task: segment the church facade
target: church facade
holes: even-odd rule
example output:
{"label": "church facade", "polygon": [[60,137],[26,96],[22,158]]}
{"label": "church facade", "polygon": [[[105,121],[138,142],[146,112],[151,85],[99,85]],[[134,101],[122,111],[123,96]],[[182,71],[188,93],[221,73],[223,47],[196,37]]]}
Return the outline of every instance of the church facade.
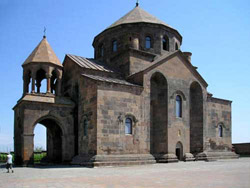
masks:
{"label": "church facade", "polygon": [[[178,160],[191,161],[195,159],[202,160],[225,158],[237,158],[236,154],[232,152],[231,133],[231,101],[215,98],[207,90],[208,85],[191,62],[191,52],[181,52],[182,37],[178,31],[140,8],[138,4],[135,8],[95,37],[93,43],[95,53],[93,58],[87,58],[70,54],[66,55],[62,65],[59,61],[45,36],[23,64],[23,95],[14,108],[15,115],[14,130],[14,140],[15,160],[16,164],[28,165],[33,163],[34,129],[38,123],[43,124],[47,129],[47,157],[49,161],[58,162],[69,162],[76,164],[96,166],[107,165],[121,165],[144,164],[159,162],[177,162]],[[41,92],[42,80],[46,80],[46,92]]]}

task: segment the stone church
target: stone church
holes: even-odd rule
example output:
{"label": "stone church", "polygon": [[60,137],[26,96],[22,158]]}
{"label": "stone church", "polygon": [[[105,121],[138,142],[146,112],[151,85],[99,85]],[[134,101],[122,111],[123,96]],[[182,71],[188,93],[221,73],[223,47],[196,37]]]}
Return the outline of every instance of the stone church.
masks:
{"label": "stone church", "polygon": [[[161,162],[169,162],[216,159],[223,158],[237,158],[236,154],[232,152],[231,135],[231,101],[223,99],[214,98],[212,94],[207,91],[208,84],[199,73],[197,67],[193,66],[191,60],[192,52],[181,52],[182,36],[178,31],[164,22],[159,20],[145,11],[137,4],[135,8],[96,36],[93,41],[94,53],[94,58],[88,58],[70,54],[66,55],[62,64],[52,49],[45,36],[23,64],[23,95],[14,108],[14,147],[16,164],[27,165],[33,163],[34,137],[34,128],[39,123],[47,127],[47,160],[54,162],[64,162],[92,166],[146,164]],[[41,91],[41,84],[46,85],[46,92]]]}

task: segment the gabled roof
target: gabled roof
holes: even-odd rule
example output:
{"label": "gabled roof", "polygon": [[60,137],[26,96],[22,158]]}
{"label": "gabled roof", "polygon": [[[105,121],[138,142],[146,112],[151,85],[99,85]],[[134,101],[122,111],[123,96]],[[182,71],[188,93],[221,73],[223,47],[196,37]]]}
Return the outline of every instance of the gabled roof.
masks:
{"label": "gabled roof", "polygon": [[82,76],[89,78],[93,80],[105,82],[118,84],[122,85],[133,86],[142,87],[137,85],[136,85],[129,82],[125,80],[116,78],[105,77],[96,75],[82,74]]}
{"label": "gabled roof", "polygon": [[138,6],[137,5],[134,9],[129,12],[124,16],[107,28],[107,29],[115,27],[119,25],[133,23],[138,23],[142,22],[147,23],[151,23],[158,24],[166,26],[170,28],[173,28],[164,22],[158,19],[152,15],[142,9]]}
{"label": "gabled roof", "polygon": [[86,58],[79,56],[68,54],[65,55],[68,57],[76,63],[81,67],[88,69],[96,70],[98,71],[111,72],[115,72],[110,69],[104,64],[103,63],[98,61],[91,58]]}
{"label": "gabled roof", "polygon": [[43,37],[43,39],[41,41],[25,61],[22,66],[26,65],[30,63],[49,63],[57,65],[62,67],[62,63],[61,65],[60,61],[51,47],[46,38],[47,37]]}
{"label": "gabled roof", "polygon": [[179,50],[178,51],[168,54],[166,54],[157,59],[150,65],[143,70],[138,72],[134,74],[129,76],[128,79],[132,78],[138,75],[142,75],[146,73],[164,63],[170,59],[178,55],[182,58],[185,65],[185,66],[189,68],[189,69],[196,77],[201,83],[204,87],[207,87],[208,85],[207,83],[199,73],[196,69],[187,59],[183,53]]}

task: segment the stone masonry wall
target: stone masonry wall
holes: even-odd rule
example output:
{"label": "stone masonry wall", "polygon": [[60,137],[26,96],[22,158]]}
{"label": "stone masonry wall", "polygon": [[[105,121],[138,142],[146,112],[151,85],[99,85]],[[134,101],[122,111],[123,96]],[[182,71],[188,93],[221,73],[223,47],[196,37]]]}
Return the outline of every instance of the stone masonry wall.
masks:
{"label": "stone masonry wall", "polygon": [[[148,132],[148,127],[146,127],[142,121],[142,115],[143,111],[142,106],[142,100],[141,96],[142,88],[140,87],[134,87],[108,83],[103,82],[99,83],[97,97],[98,95],[97,116],[97,151],[98,155],[109,154],[145,154],[149,153]],[[132,127],[132,134],[126,135],[125,132],[125,117],[129,117],[133,120]]]}
{"label": "stone masonry wall", "polygon": [[[43,103],[34,102],[35,99],[31,102],[23,102],[16,107],[15,108],[15,127],[20,127],[17,129],[15,129],[15,148],[16,156],[19,156],[21,161],[22,159],[25,164],[29,163],[33,154],[34,144],[34,129],[36,124],[43,120],[50,119],[54,120],[58,124],[54,126],[59,126],[63,134],[62,137],[62,151],[61,156],[63,161],[67,161],[71,160],[74,155],[74,147],[70,147],[74,144],[74,134],[71,126],[73,123],[72,110],[72,106],[67,106],[53,104],[49,104],[45,102]],[[46,97],[33,96],[33,98],[38,98],[44,99],[46,102]],[[20,146],[17,142],[21,141]],[[17,134],[21,133],[21,135]],[[21,152],[22,153],[16,153]]]}
{"label": "stone masonry wall", "polygon": [[[185,65],[182,61],[184,60],[177,56],[160,65],[147,73],[144,77],[144,85],[145,89],[144,95],[144,99],[148,101],[145,102],[145,106],[150,105],[150,80],[153,74],[158,72],[162,74],[166,78],[168,86],[168,124],[164,126],[168,127],[168,140],[166,144],[168,145],[168,153],[175,153],[176,145],[179,142],[181,142],[183,146],[183,153],[190,153],[190,116],[189,112],[190,108],[190,87],[191,83],[195,82],[199,82],[193,75],[189,69]],[[176,117],[175,100],[177,94],[181,96],[182,100],[182,117],[180,118]],[[146,110],[145,113],[147,117],[150,117],[150,113],[149,110]],[[205,88],[200,84],[203,89],[203,92],[206,92],[206,88]]]}
{"label": "stone masonry wall", "polygon": [[[232,132],[231,125],[231,101],[221,100],[223,99],[217,99],[212,97],[208,97],[207,102],[207,130],[205,148],[207,150],[218,150],[222,151],[226,150],[231,150],[232,145],[231,144],[231,130]],[[219,135],[219,127],[220,123],[223,127],[223,135],[221,138]]]}
{"label": "stone masonry wall", "polygon": [[233,144],[234,148],[235,148],[235,152],[240,155],[250,155],[250,143],[236,143],[238,144]]}
{"label": "stone masonry wall", "polygon": [[[79,85],[79,104],[78,111],[79,109],[78,122],[78,134],[79,154],[90,155],[95,155],[97,152],[97,87],[96,82],[92,80],[85,77],[81,77]],[[87,125],[87,129],[84,128],[84,120]]]}

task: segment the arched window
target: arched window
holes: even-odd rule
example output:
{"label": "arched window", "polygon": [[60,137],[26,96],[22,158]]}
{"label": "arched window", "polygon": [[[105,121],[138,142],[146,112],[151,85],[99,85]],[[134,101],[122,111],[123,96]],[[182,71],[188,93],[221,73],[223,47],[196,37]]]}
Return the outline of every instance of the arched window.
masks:
{"label": "arched window", "polygon": [[169,39],[166,35],[162,40],[162,42],[163,50],[168,51],[169,51]]}
{"label": "arched window", "polygon": [[147,36],[145,39],[145,47],[146,49],[150,49],[152,46],[151,41],[151,37]]}
{"label": "arched window", "polygon": [[179,48],[177,43],[175,43],[175,50],[179,50]]}
{"label": "arched window", "polygon": [[57,75],[56,70],[54,70],[52,71],[51,84],[51,93],[56,94],[58,94],[57,91],[58,93],[57,88],[57,82],[58,84],[57,79]]}
{"label": "arched window", "polygon": [[104,56],[104,45],[102,43],[99,47],[99,56],[102,57]]}
{"label": "arched window", "polygon": [[125,123],[125,134],[132,134],[132,120],[130,118],[126,118]]}
{"label": "arched window", "polygon": [[[37,93],[46,93],[48,92],[48,88],[45,86],[47,86],[46,75],[46,71],[41,68],[41,69],[38,70],[36,74],[36,84],[35,84],[37,88]],[[35,89],[34,87],[32,90]]]}
{"label": "arched window", "polygon": [[83,126],[83,135],[86,136],[87,136],[88,132],[88,123],[87,119],[84,119]]}
{"label": "arched window", "polygon": [[223,126],[221,125],[219,125],[218,129],[219,127],[219,137],[223,137]]}
{"label": "arched window", "polygon": [[182,100],[180,96],[178,94],[176,97],[176,117],[182,117]]}
{"label": "arched window", "polygon": [[112,43],[112,51],[115,52],[117,51],[117,40],[114,40]]}

